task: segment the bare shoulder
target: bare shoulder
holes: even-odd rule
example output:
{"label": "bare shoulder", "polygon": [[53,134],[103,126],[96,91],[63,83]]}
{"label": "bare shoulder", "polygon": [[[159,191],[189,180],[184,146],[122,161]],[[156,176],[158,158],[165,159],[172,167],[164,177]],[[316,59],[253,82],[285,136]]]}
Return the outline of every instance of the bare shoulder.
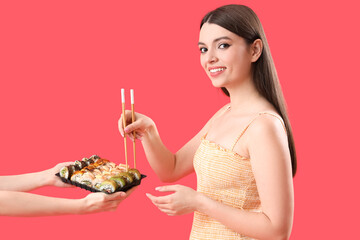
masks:
{"label": "bare shoulder", "polygon": [[284,123],[282,119],[278,114],[269,112],[265,112],[267,113],[261,113],[254,121],[249,128],[249,135],[256,139],[260,137],[264,139],[269,138],[273,138],[273,140],[277,139],[278,138],[285,140],[287,140],[287,136],[285,127]]}
{"label": "bare shoulder", "polygon": [[275,114],[262,114],[256,118],[251,125],[248,130],[247,142],[247,146],[248,152],[251,158],[265,154],[268,157],[262,156],[261,159],[269,159],[271,155],[279,159],[284,158],[288,158],[289,154],[288,142],[286,130],[284,126],[283,122],[279,115]]}

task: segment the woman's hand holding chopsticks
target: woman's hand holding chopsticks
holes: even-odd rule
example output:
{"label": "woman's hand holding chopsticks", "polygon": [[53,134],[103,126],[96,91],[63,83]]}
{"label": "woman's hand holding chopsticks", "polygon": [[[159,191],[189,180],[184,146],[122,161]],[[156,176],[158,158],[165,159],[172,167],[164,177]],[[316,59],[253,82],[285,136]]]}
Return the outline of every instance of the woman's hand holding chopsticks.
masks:
{"label": "woman's hand holding chopsticks", "polygon": [[126,126],[124,130],[123,123],[123,113],[118,121],[118,125],[119,129],[121,135],[124,136],[124,134],[128,134],[131,140],[135,140],[133,134],[129,134],[135,131],[136,140],[137,139],[142,140],[142,139],[145,133],[146,134],[149,129],[156,129],[154,121],[150,118],[144,115],[139,113],[135,113],[135,118],[136,120],[132,123],[132,114],[130,110],[126,110],[125,112],[125,116]]}

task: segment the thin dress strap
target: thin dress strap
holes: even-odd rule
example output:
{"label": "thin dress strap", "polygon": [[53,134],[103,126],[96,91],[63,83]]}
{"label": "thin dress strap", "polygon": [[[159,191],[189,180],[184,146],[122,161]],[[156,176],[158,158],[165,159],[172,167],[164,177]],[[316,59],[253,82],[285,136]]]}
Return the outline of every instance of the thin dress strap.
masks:
{"label": "thin dress strap", "polygon": [[235,140],[231,147],[231,150],[232,152],[235,146],[239,140],[243,135],[252,123],[260,116],[264,114],[267,114],[277,118],[278,119],[279,119],[283,126],[286,133],[286,128],[284,123],[282,119],[278,116],[276,114],[265,112],[261,112],[257,114],[257,116],[252,119],[249,123],[243,130],[240,134]]}

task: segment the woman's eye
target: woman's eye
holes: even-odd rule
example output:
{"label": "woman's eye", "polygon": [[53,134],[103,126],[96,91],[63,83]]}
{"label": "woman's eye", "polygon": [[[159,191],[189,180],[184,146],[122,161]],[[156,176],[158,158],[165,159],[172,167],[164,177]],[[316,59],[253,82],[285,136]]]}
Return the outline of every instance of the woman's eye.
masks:
{"label": "woman's eye", "polygon": [[225,49],[229,47],[230,47],[230,45],[226,43],[223,43],[219,45],[220,50],[221,49]]}
{"label": "woman's eye", "polygon": [[207,48],[203,47],[201,47],[200,50],[201,53],[203,53],[207,52]]}

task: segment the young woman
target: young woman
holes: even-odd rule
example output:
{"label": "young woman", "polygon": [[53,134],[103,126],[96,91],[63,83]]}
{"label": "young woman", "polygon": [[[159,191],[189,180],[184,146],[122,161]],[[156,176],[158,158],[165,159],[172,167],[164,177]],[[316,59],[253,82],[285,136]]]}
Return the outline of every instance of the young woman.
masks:
{"label": "young woman", "polygon": [[167,149],[161,140],[155,124],[149,117],[136,113],[136,121],[131,125],[131,112],[126,112],[125,117],[129,125],[123,130],[121,117],[118,126],[122,135],[135,131],[137,138],[141,139],[146,156],[151,166],[163,182],[174,182],[195,170],[197,177],[197,191],[180,185],[158,187],[157,191],[166,192],[171,190],[172,194],[158,197],[148,194],[149,199],[162,211],[169,215],[177,215],[195,212],[190,239],[288,239],[291,231],[294,207],[292,178],[296,171],[296,156],[291,128],[287,115],[285,105],[277,75],[266,38],[261,24],[255,13],[248,7],[240,5],[227,5],[210,12],[203,18],[200,29],[199,44],[201,64],[211,81],[214,87],[221,88],[230,98],[230,103],[221,108],[193,138],[174,154]]}
{"label": "young woman", "polygon": [[0,176],[0,216],[27,216],[27,217],[42,216],[72,214],[83,214],[94,213],[104,211],[115,211],[121,201],[123,201],[134,189],[129,190],[127,193],[121,192],[112,194],[98,193],[92,193],[81,199],[69,199],[49,197],[23,192],[24,191],[29,191],[44,186],[70,187],[71,185],[63,183],[55,174],[64,166],[71,164],[72,162],[58,164],[52,168],[41,172],[31,173],[21,175],[5,176]]}

